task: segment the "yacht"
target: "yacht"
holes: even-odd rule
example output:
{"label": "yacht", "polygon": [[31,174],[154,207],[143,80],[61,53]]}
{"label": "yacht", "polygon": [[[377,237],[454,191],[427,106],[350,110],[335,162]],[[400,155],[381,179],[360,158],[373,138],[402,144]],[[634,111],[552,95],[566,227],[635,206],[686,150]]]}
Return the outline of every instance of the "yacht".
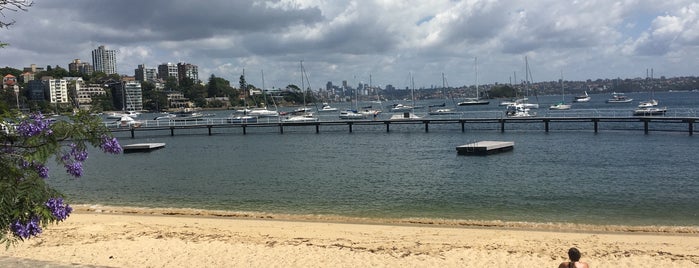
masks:
{"label": "yacht", "polygon": [[652,116],[663,115],[667,112],[667,108],[665,107],[644,107],[646,108],[641,108],[635,109],[633,115],[636,116]]}
{"label": "yacht", "polygon": [[575,96],[574,102],[588,102],[592,99],[591,98],[587,93],[585,90],[584,95],[581,95]]}

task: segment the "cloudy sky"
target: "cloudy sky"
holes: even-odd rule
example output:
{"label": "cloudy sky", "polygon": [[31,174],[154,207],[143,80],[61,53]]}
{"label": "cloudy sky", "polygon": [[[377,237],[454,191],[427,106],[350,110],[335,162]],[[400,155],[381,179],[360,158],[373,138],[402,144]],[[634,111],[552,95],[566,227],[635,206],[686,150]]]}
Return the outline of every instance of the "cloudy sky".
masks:
{"label": "cloudy sky", "polygon": [[299,62],[303,60],[307,75],[314,89],[324,86],[327,80],[339,85],[343,79],[354,85],[361,82],[368,83],[371,74],[373,86],[391,84],[400,88],[409,87],[411,73],[417,88],[442,84],[442,72],[450,86],[471,85],[476,83],[474,58],[478,58],[478,83],[508,83],[515,77],[523,80],[526,55],[534,82],[558,80],[562,76],[567,80],[645,77],[647,69],[653,68],[655,77],[696,76],[699,71],[699,3],[693,0],[539,0],[524,1],[506,0],[275,0],[241,1],[219,0],[35,0],[27,13],[4,11],[3,21],[17,21],[9,29],[0,29],[0,41],[11,44],[0,51],[0,65],[21,68],[30,64],[66,67],[75,58],[91,62],[91,50],[101,45],[118,51],[118,73],[132,75],[138,63],[153,67],[165,62],[186,62],[198,65],[201,79],[206,80],[211,74],[231,80],[235,85],[244,69],[249,83],[261,86],[263,71],[266,87],[281,87],[291,84],[300,84]]}

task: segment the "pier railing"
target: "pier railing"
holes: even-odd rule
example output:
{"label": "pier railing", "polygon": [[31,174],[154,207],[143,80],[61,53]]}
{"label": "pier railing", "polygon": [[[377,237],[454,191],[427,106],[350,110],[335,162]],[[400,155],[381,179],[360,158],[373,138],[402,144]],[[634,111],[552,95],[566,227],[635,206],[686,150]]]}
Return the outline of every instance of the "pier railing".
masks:
{"label": "pier railing", "polygon": [[[596,133],[600,130],[600,124],[608,125],[610,123],[623,124],[616,129],[631,130],[642,128],[647,135],[650,131],[685,131],[692,136],[694,132],[694,124],[699,118],[696,111],[692,109],[674,109],[661,116],[633,116],[631,111],[615,109],[580,109],[565,111],[552,111],[544,109],[539,109],[537,115],[532,117],[507,117],[503,111],[467,111],[456,114],[444,116],[426,116],[416,119],[407,119],[393,120],[376,117],[357,120],[343,120],[331,115],[321,116],[318,121],[306,122],[285,122],[283,117],[267,117],[257,118],[256,122],[250,123],[231,122],[228,118],[208,117],[174,120],[141,120],[135,125],[123,125],[116,121],[105,122],[106,126],[114,132],[130,131],[133,138],[136,132],[163,130],[169,130],[170,135],[175,135],[175,130],[186,129],[208,129],[208,135],[213,135],[212,129],[229,128],[240,128],[245,135],[248,128],[277,127],[280,133],[284,133],[284,127],[315,127],[315,132],[319,134],[321,126],[347,126],[349,132],[353,132],[353,126],[364,126],[379,125],[385,127],[385,131],[390,132],[392,125],[424,125],[424,131],[429,133],[430,125],[440,125],[453,124],[460,125],[461,131],[465,133],[467,126],[482,125],[488,125],[504,133],[509,125],[531,125],[535,129],[541,129],[549,133],[552,124],[563,123],[576,124],[587,123],[592,125],[591,129]],[[582,128],[590,129],[589,125]]]}

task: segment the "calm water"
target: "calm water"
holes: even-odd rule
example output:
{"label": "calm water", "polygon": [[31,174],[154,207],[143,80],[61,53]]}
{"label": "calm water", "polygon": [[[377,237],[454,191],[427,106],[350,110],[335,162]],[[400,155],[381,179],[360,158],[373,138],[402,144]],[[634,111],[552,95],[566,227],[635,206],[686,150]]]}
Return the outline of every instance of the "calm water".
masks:
{"label": "calm water", "polygon": [[[162,207],[186,207],[243,211],[397,218],[409,217],[540,222],[560,222],[631,225],[699,225],[699,153],[699,139],[684,132],[653,132],[609,130],[594,134],[589,124],[583,131],[564,130],[547,133],[535,130],[501,132],[487,129],[462,132],[459,125],[430,126],[430,133],[424,133],[421,126],[392,126],[389,134],[384,127],[354,126],[354,133],[348,133],[346,127],[324,128],[319,135],[311,128],[286,129],[283,135],[275,129],[248,129],[248,136],[237,130],[217,130],[216,135],[208,136],[201,130],[169,136],[140,134],[133,140],[125,133],[118,133],[122,144],[142,142],[166,142],[166,148],[148,153],[108,155],[93,151],[86,164],[85,177],[72,181],[58,168],[53,169],[51,183],[68,195],[73,203]],[[506,140],[515,142],[515,151],[484,157],[456,155],[455,146],[478,140]],[[689,96],[699,97],[699,93],[676,93],[676,107]],[[693,110],[699,101],[695,99],[682,107]]]}

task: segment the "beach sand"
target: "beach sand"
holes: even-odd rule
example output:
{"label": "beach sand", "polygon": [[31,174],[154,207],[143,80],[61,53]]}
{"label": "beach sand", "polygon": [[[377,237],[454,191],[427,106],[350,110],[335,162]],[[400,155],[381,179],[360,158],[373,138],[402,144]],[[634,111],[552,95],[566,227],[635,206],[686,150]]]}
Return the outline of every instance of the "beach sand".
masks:
{"label": "beach sand", "polygon": [[47,227],[41,236],[19,243],[0,253],[0,267],[78,267],[82,266],[131,267],[557,267],[560,262],[565,261],[568,248],[577,246],[583,254],[582,260],[594,267],[699,267],[699,234],[695,227],[652,231],[618,231],[574,230],[576,228],[519,228],[506,226],[484,227],[429,223],[378,222],[355,220],[351,222],[303,217],[242,214],[192,210],[146,209],[85,206],[78,208],[66,221]]}

